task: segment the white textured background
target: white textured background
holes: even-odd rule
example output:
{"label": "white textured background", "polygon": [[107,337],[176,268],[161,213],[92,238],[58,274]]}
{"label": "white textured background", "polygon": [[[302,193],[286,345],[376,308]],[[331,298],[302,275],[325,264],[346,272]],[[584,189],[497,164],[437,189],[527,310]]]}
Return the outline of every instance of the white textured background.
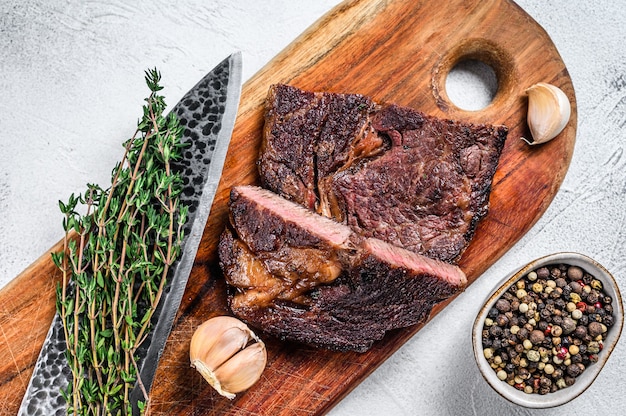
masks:
{"label": "white textured background", "polygon": [[[316,19],[337,4],[339,0],[293,1],[286,0],[138,1],[131,6],[120,1],[36,0],[0,0],[0,288],[6,284],[62,237],[57,201],[84,190],[87,181],[107,185],[111,169],[121,156],[121,142],[132,133],[145,92],[142,71],[155,65],[163,72],[168,102],[174,104],[202,75],[234,50],[244,51],[244,80],[251,76]],[[521,0],[517,3],[547,30],[560,52],[573,80],[577,95],[579,127],[574,157],[562,188],[545,215],[523,239],[458,298],[330,412],[333,416],[354,415],[621,415],[626,414],[626,349],[623,338],[603,372],[589,390],[573,402],[555,409],[533,411],[512,405],[493,392],[479,375],[472,358],[470,326],[483,298],[503,275],[527,261],[555,251],[577,251],[595,258],[612,272],[626,291],[626,154],[626,8],[623,1],[565,1]]]}

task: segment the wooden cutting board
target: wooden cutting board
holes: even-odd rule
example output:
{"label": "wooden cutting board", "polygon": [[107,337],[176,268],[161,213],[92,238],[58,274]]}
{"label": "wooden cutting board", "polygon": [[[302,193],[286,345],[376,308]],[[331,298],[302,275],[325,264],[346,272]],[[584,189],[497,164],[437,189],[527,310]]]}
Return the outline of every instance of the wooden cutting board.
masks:
{"label": "wooden cutting board", "polygon": [[[375,100],[409,106],[436,116],[479,123],[505,124],[510,131],[494,181],[488,214],[459,263],[471,283],[521,238],[546,210],[565,176],[574,149],[577,115],[573,85],[561,57],[546,32],[511,0],[348,0],[334,8],[287,47],[244,85],[238,118],[220,184],[197,258],[178,316],[161,361],[152,390],[150,412],[159,415],[221,414],[308,415],[325,413],[413,335],[419,331],[420,326],[394,332],[363,354],[320,351],[267,338],[269,364],[261,379],[253,388],[231,401],[218,396],[188,364],[189,340],[196,326],[210,317],[227,313],[223,284],[216,257],[216,244],[227,220],[227,201],[230,188],[235,185],[257,183],[256,161],[261,135],[264,101],[269,85],[280,82],[311,90],[359,93],[371,96]],[[54,311],[54,287],[58,276],[47,252],[0,292],[0,391],[0,414],[14,414],[19,406]],[[554,141],[532,148],[519,139],[529,135],[526,122],[527,100],[524,89],[537,82],[548,82],[563,88],[572,103],[572,117],[566,129]],[[498,77],[499,89],[491,104],[480,111],[463,111],[450,102],[445,92],[445,78],[453,66],[465,59],[477,59],[492,66]],[[446,306],[439,305],[433,315]]]}

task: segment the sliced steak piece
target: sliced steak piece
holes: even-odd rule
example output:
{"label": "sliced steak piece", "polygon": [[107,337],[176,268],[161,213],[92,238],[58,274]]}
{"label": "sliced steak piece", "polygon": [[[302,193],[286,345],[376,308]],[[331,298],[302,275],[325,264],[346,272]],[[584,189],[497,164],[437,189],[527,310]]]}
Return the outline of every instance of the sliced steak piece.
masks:
{"label": "sliced steak piece", "polygon": [[362,238],[347,226],[317,214],[264,189],[243,185],[231,191],[231,223],[236,235],[228,229],[222,234],[219,247],[220,264],[230,287],[229,304],[235,315],[265,332],[281,338],[328,349],[365,351],[387,331],[426,321],[433,305],[462,290],[467,282],[464,274],[458,267],[420,255],[373,238]]}
{"label": "sliced steak piece", "polygon": [[[257,289],[274,294],[281,299],[293,300],[303,293],[320,284],[332,282],[340,273],[343,267],[338,256],[340,249],[348,249],[351,245],[352,232],[350,228],[325,217],[320,216],[298,204],[289,201],[265,189],[249,186],[241,186],[232,189],[230,197],[230,221],[239,239],[237,240],[226,230],[220,241],[219,253],[221,266],[228,283],[242,289]],[[255,305],[266,306],[273,298],[264,303],[260,299],[268,296],[264,294]]]}
{"label": "sliced steak piece", "polygon": [[[306,92],[290,86],[279,84],[271,87],[267,99],[267,110],[265,116],[264,139],[258,164],[261,175],[262,184],[290,199],[313,210],[317,205],[317,176],[323,177],[336,171],[352,157],[359,138],[367,137],[368,115],[373,105],[371,99],[355,94],[339,94]],[[368,153],[367,148],[361,152]],[[381,146],[375,143],[374,147]]]}
{"label": "sliced steak piece", "polygon": [[506,129],[487,126],[471,126],[427,116],[406,108],[390,105],[372,115],[372,125],[377,132],[390,136],[391,147],[378,157],[336,173],[332,179],[332,191],[345,220],[354,229],[367,236],[375,237],[440,260],[452,262],[457,260],[468,245],[479,221],[486,215],[491,184],[506,135]]}
{"label": "sliced steak piece", "polygon": [[[277,85],[270,88],[264,138],[259,160],[259,171],[263,185],[285,197],[346,224],[359,233],[380,239],[430,257],[456,263],[469,243],[481,218],[486,216],[491,185],[507,133],[505,126],[477,125],[435,118],[409,108],[392,105],[380,105],[360,95],[306,92],[291,86]],[[347,123],[339,122],[345,117]]]}

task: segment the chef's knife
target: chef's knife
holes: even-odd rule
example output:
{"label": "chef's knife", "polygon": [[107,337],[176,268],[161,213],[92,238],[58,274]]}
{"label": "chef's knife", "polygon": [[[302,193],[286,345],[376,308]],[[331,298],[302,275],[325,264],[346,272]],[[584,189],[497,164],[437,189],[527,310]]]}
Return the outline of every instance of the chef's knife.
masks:
{"label": "chef's knife", "polygon": [[[184,130],[182,141],[187,144],[183,152],[183,158],[173,167],[183,175],[184,188],[179,200],[190,209],[181,244],[181,255],[170,271],[164,295],[154,314],[152,333],[137,352],[139,359],[139,377],[146,391],[150,391],[155,372],[181,301],[194,261],[216,191],[233,130],[238,108],[242,81],[242,55],[238,51],[222,61],[187,93],[172,110],[177,115]],[[68,386],[71,374],[64,355],[65,345],[61,321],[57,313],[54,318],[42,348],[18,415],[66,415],[66,404],[60,392]],[[143,393],[137,383],[131,395],[131,401],[136,411],[138,401],[144,401]]]}

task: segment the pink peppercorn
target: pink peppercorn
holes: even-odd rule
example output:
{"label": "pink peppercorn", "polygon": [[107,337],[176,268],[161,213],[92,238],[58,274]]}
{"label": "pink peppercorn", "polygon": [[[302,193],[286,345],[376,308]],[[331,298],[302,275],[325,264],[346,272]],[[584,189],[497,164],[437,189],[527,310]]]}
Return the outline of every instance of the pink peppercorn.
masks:
{"label": "pink peppercorn", "polygon": [[549,323],[544,331],[544,335],[546,336],[550,336],[551,334],[552,327]]}

